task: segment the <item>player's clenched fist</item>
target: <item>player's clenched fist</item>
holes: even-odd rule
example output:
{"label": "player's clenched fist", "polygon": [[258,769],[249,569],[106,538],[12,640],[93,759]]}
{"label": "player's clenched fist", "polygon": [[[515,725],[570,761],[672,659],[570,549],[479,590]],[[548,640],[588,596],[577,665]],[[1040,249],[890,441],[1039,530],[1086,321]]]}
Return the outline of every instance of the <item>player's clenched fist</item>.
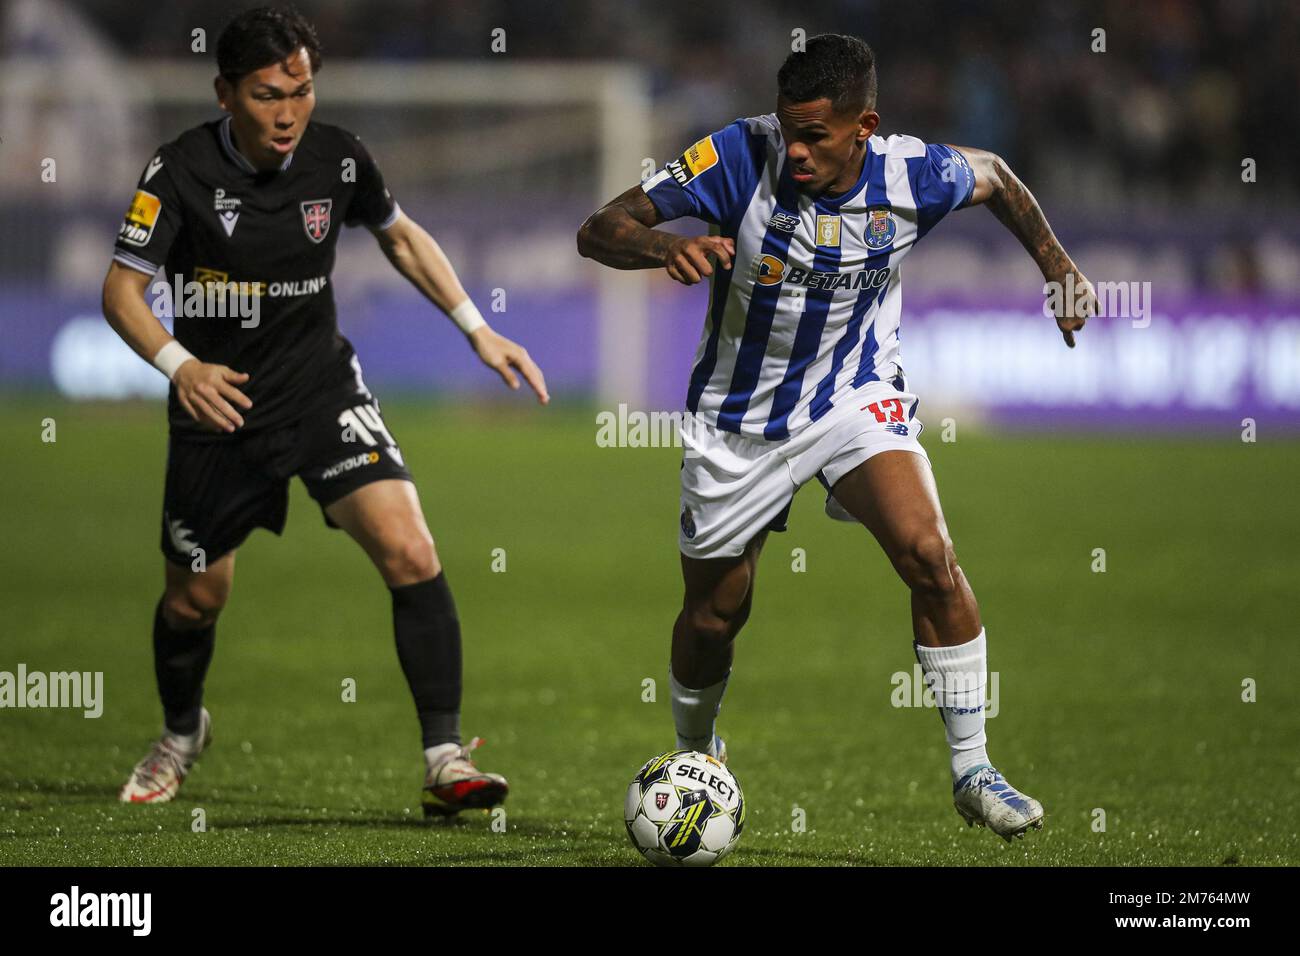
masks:
{"label": "player's clenched fist", "polygon": [[188,414],[203,427],[216,431],[233,432],[245,423],[235,405],[246,411],[252,408],[252,401],[236,387],[249,381],[249,374],[237,372],[224,365],[204,363],[196,359],[190,359],[178,367],[173,378],[179,402]]}
{"label": "player's clenched fist", "polygon": [[731,268],[735,251],[734,240],[728,237],[714,236],[677,237],[670,248],[665,266],[669,277],[688,286],[713,275],[712,257],[725,269]]}

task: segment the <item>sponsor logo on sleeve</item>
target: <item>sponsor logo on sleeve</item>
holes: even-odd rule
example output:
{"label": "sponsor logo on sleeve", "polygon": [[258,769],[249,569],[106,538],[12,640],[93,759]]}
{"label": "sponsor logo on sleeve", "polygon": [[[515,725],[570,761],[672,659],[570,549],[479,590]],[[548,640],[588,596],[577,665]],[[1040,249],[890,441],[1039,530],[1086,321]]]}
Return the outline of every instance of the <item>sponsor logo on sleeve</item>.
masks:
{"label": "sponsor logo on sleeve", "polygon": [[666,168],[678,183],[684,186],[697,176],[717,164],[718,156],[711,135],[697,142],[677,159],[669,163]]}
{"label": "sponsor logo on sleeve", "polygon": [[119,238],[129,244],[143,247],[149,242],[160,215],[161,202],[158,197],[144,190],[137,190],[125,216],[119,231]]}
{"label": "sponsor logo on sleeve", "polygon": [[143,176],[143,182],[147,184],[153,177],[163,166],[163,162],[160,156],[155,156],[148,165]]}

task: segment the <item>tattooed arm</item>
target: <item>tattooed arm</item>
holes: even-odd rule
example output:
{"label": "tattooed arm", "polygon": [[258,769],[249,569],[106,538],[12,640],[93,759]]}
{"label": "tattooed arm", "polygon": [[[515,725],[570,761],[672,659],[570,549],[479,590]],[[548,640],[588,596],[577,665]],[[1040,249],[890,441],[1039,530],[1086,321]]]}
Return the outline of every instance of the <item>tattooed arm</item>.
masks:
{"label": "tattooed arm", "polygon": [[1074,332],[1082,329],[1088,316],[1095,314],[1095,296],[1091,285],[1061,246],[1032,194],[998,155],[971,147],[953,147],[961,152],[969,162],[975,175],[975,184],[969,205],[986,204],[993,213],[1021,243],[1038,265],[1046,282],[1062,284],[1065,292],[1055,298],[1060,305],[1056,312],[1056,321],[1068,346],[1074,348]]}
{"label": "tattooed arm", "polygon": [[578,250],[581,255],[617,269],[629,270],[664,267],[671,278],[688,286],[712,275],[714,270],[708,257],[713,256],[727,269],[731,268],[735,242],[731,238],[718,236],[685,237],[655,230],[654,226],[664,221],[658,210],[640,186],[635,186],[597,210],[584,222],[577,235]]}

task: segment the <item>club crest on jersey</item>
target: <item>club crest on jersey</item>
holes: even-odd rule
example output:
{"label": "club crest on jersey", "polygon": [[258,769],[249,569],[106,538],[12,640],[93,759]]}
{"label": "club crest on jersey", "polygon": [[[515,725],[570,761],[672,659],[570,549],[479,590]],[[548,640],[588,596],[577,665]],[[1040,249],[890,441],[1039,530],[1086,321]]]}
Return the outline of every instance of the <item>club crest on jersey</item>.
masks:
{"label": "club crest on jersey", "polygon": [[868,210],[868,219],[864,237],[864,243],[869,249],[876,250],[883,249],[892,243],[895,237],[897,228],[896,222],[889,209],[877,207]]}
{"label": "club crest on jersey", "polygon": [[312,242],[319,243],[326,237],[330,229],[332,199],[306,200],[300,204],[305,232]]}
{"label": "club crest on jersey", "polygon": [[840,247],[841,219],[840,215],[818,214],[816,222],[816,245],[820,247]]}
{"label": "club crest on jersey", "polygon": [[682,513],[680,521],[683,534],[689,540],[694,538],[696,534],[696,527],[693,516],[689,508],[685,508]]}

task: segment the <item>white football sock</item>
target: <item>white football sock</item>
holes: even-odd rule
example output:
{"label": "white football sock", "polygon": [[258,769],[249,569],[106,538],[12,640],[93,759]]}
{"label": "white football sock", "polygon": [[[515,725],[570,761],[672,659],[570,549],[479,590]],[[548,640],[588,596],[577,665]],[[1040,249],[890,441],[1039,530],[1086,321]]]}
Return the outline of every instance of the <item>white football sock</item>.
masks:
{"label": "white football sock", "polygon": [[714,756],[714,726],[728,678],[724,677],[722,681],[704,689],[690,689],[679,683],[670,670],[671,705],[676,729],[678,748],[707,753]]}
{"label": "white football sock", "polygon": [[946,736],[951,752],[951,771],[955,782],[976,766],[990,764],[986,749],[985,716],[985,690],[987,675],[985,632],[983,628],[976,638],[964,644],[946,647],[914,646],[928,686],[932,687],[946,728]]}

